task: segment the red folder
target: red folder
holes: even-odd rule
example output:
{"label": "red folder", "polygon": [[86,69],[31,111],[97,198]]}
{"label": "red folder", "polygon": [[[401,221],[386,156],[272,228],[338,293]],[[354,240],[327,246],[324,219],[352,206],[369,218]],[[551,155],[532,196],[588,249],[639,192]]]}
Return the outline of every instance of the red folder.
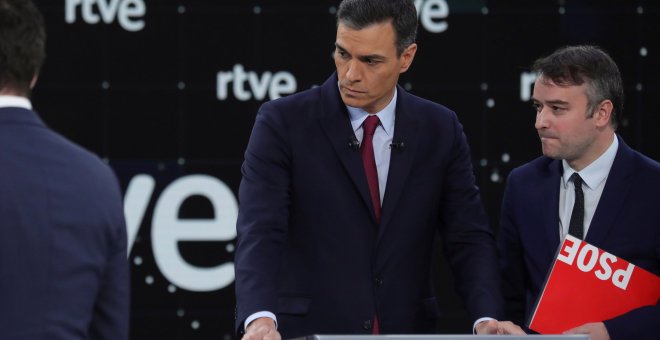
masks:
{"label": "red folder", "polygon": [[541,334],[557,334],[586,323],[607,320],[642,306],[655,305],[660,298],[660,277],[568,234],[562,243],[531,318],[528,327]]}

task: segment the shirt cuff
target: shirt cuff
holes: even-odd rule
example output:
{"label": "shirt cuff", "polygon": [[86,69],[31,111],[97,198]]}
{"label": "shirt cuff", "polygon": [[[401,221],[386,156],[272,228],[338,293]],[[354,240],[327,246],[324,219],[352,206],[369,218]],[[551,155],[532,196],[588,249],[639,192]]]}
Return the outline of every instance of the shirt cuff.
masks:
{"label": "shirt cuff", "polygon": [[491,317],[483,317],[476,320],[473,325],[473,334],[477,335],[476,334],[476,325],[483,321],[495,320],[497,320]]}
{"label": "shirt cuff", "polygon": [[275,327],[277,328],[277,321],[276,317],[273,313],[266,311],[261,311],[255,313],[251,315],[245,320],[244,325],[244,331],[250,323],[258,318],[265,317],[271,318],[275,323]]}

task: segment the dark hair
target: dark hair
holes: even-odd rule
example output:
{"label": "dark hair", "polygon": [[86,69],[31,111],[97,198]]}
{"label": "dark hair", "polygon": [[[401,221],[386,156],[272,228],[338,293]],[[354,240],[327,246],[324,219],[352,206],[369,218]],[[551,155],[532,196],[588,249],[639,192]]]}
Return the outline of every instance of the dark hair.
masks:
{"label": "dark hair", "polygon": [[549,56],[536,60],[533,66],[533,71],[539,72],[541,77],[546,78],[559,85],[565,86],[586,84],[589,109],[588,116],[592,116],[597,105],[607,98],[613,103],[613,108],[610,123],[615,129],[618,125],[618,121],[623,109],[624,95],[622,79],[618,67],[611,57],[603,50],[597,46],[581,45],[579,46],[567,46],[557,50]]}
{"label": "dark hair", "polygon": [[28,95],[30,91],[30,82],[39,71],[45,58],[45,44],[46,36],[43,17],[31,0],[0,0],[0,90],[9,90],[20,95]]}
{"label": "dark hair", "polygon": [[341,23],[353,29],[358,30],[374,24],[391,21],[396,35],[396,44],[398,57],[400,56],[407,47],[415,42],[417,31],[417,12],[412,0],[344,0],[341,3],[337,12],[337,24]]}

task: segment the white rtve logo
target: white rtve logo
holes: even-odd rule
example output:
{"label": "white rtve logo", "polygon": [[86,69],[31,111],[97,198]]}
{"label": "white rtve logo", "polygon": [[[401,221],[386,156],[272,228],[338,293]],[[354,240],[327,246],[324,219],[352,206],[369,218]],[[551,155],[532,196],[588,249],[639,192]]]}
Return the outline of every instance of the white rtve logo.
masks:
{"label": "white rtve logo", "polygon": [[[121,27],[128,31],[138,31],[143,29],[145,25],[143,18],[146,13],[146,6],[143,0],[65,0],[65,21],[68,23],[75,23],[77,19],[76,11],[80,7],[80,14],[83,21],[89,24],[98,24],[102,19],[105,24],[113,23],[116,18]],[[414,0],[421,26],[431,33],[440,33],[448,29],[448,24],[445,20],[449,15],[449,7],[446,0]]]}
{"label": "white rtve logo", "polygon": [[445,0],[415,0],[414,3],[416,7],[418,16],[421,26],[431,33],[441,33],[448,29],[448,24],[445,20],[449,15],[449,6]]}
{"label": "white rtve logo", "polygon": [[108,24],[112,23],[116,19],[121,27],[128,31],[136,32],[143,29],[145,25],[143,18],[146,12],[146,6],[143,0],[66,0],[65,5],[65,21],[68,23],[75,23],[77,19],[77,10],[80,9],[80,15],[83,21],[89,24],[98,24],[102,19],[104,23]]}
{"label": "white rtve logo", "polygon": [[537,72],[522,72],[520,76],[520,100],[524,102],[529,101],[531,98],[532,89],[535,82],[538,76]]}
{"label": "white rtve logo", "polygon": [[[238,205],[234,194],[224,182],[212,176],[198,174],[180,177],[166,187],[156,201],[151,222],[151,237],[153,256],[158,267],[165,278],[178,287],[191,291],[204,292],[219,290],[231,284],[235,279],[233,262],[227,262],[210,268],[193,266],[184,259],[178,249],[178,241],[229,241],[236,238],[236,230],[235,226],[238,214]],[[155,180],[149,175],[141,174],[132,178],[128,185],[124,199],[124,208],[128,237],[128,249],[129,253],[134,243],[155,187]],[[203,196],[211,202],[214,212],[214,219],[184,219],[178,217],[180,208],[185,199],[195,195]]]}
{"label": "white rtve logo", "polygon": [[295,77],[290,72],[282,71],[274,73],[267,71],[260,75],[253,71],[245,71],[244,67],[240,64],[235,64],[232,71],[221,71],[217,73],[217,98],[222,101],[227,99],[229,94],[230,89],[236,99],[240,101],[247,101],[253,99],[260,101],[264,99],[268,93],[269,100],[280,98],[283,95],[294,93],[297,88],[297,82]]}

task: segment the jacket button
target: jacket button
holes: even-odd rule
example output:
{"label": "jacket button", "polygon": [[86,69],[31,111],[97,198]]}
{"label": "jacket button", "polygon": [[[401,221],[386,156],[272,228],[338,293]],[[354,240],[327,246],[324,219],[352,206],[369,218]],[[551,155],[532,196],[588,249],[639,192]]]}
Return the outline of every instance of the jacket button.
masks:
{"label": "jacket button", "polygon": [[380,278],[378,277],[374,279],[374,282],[377,287],[378,287],[382,286],[383,282],[384,281]]}
{"label": "jacket button", "polygon": [[366,330],[371,330],[372,328],[372,322],[371,320],[367,320],[365,321],[364,321],[363,325],[363,329]]}

